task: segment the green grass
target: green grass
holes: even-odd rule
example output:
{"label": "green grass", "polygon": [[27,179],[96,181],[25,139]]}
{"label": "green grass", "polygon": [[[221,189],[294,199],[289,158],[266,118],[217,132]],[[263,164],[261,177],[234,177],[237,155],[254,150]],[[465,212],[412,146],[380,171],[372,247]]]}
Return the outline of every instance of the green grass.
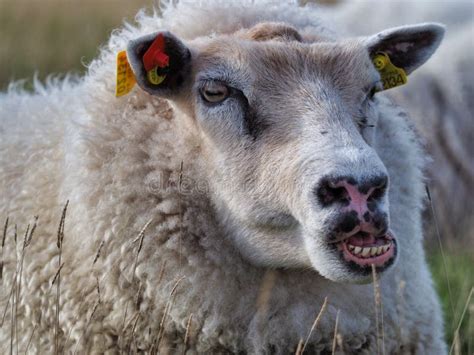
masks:
{"label": "green grass", "polygon": [[[440,252],[433,252],[429,254],[428,259],[433,275],[437,291],[441,299],[443,307],[445,319],[445,327],[448,345],[451,346],[457,328],[461,320],[462,313],[465,307],[471,288],[474,287],[474,255],[456,251],[445,252],[446,268],[444,266],[443,259]],[[474,350],[474,300],[472,297],[470,302],[467,306],[467,310],[461,324],[458,339],[453,350],[453,354],[473,354]]]}

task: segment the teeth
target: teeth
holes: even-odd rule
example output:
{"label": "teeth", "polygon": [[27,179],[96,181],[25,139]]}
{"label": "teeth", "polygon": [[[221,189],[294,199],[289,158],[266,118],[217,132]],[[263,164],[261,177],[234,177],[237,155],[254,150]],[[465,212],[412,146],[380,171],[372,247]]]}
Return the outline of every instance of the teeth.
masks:
{"label": "teeth", "polygon": [[354,254],[356,255],[360,254],[363,257],[368,257],[377,256],[381,255],[385,253],[389,250],[391,246],[391,242],[388,243],[388,244],[377,247],[362,247],[356,246],[349,244],[347,245],[349,250]]}

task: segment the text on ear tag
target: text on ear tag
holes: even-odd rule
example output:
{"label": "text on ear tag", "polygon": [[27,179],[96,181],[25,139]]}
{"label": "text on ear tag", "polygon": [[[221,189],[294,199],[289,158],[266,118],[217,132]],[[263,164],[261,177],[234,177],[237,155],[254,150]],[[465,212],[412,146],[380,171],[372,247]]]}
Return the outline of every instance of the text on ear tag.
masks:
{"label": "text on ear tag", "polygon": [[383,85],[383,90],[385,90],[402,85],[407,84],[407,76],[405,72],[402,68],[397,67],[391,62],[389,57],[386,53],[382,52],[378,52],[373,59],[373,63],[375,67],[378,71],[381,77]]}
{"label": "text on ear tag", "polygon": [[169,56],[165,52],[165,40],[164,35],[160,33],[155,39],[147,50],[143,56],[143,62],[145,70],[147,73],[147,78],[149,82],[155,85],[161,84],[165,79],[168,72],[169,64]]}
{"label": "text on ear tag", "polygon": [[127,58],[126,51],[122,51],[117,54],[116,84],[116,91],[115,93],[116,97],[120,97],[129,93],[133,88],[136,82],[135,77],[132,70]]}

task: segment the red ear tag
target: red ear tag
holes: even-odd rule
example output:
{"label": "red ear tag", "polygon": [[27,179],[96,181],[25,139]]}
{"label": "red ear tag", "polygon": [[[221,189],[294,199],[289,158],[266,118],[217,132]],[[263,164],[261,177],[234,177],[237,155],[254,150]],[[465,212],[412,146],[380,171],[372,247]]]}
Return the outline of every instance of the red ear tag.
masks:
{"label": "red ear tag", "polygon": [[143,57],[143,61],[144,67],[147,72],[156,68],[157,67],[164,68],[169,66],[169,56],[165,52],[165,40],[164,35],[160,33],[155,39],[145,53]]}

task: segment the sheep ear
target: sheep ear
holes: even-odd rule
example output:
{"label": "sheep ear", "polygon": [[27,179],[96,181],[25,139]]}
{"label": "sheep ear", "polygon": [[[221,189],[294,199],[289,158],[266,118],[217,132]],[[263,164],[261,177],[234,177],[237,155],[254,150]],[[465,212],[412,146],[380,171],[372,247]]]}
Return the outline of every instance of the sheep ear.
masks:
{"label": "sheep ear", "polygon": [[372,59],[378,52],[383,52],[387,54],[394,65],[405,70],[408,75],[427,61],[439,46],[444,35],[445,27],[442,25],[434,23],[425,23],[423,24],[402,26],[386,30],[365,39],[365,44]]}
{"label": "sheep ear", "polygon": [[153,95],[158,95],[163,97],[170,98],[177,94],[189,76],[191,64],[191,54],[189,50],[179,39],[169,32],[158,32],[130,41],[127,47],[127,55],[129,62],[138,84],[142,89]]}

